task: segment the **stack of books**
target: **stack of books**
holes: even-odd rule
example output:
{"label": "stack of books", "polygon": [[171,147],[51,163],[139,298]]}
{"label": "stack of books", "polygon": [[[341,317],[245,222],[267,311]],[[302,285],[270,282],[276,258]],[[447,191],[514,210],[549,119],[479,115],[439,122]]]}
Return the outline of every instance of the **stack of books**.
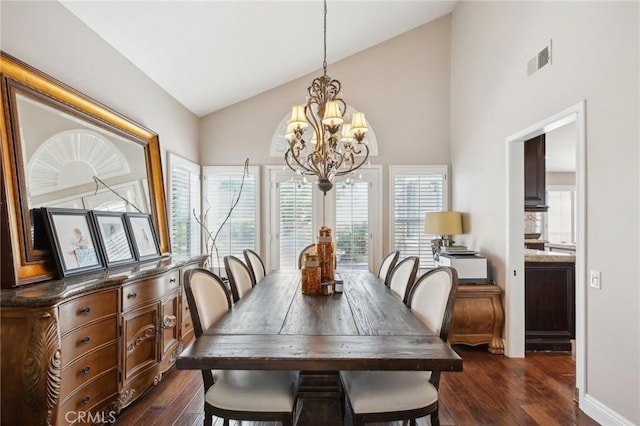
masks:
{"label": "stack of books", "polygon": [[443,246],[441,247],[440,248],[440,254],[462,255],[467,254],[475,254],[476,252],[470,250],[465,246]]}

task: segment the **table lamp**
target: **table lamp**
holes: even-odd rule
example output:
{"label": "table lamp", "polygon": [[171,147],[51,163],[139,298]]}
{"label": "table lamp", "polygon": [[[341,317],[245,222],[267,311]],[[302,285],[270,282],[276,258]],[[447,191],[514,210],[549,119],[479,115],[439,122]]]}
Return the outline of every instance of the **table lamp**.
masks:
{"label": "table lamp", "polygon": [[424,233],[440,235],[440,245],[446,247],[453,245],[453,240],[450,239],[451,235],[462,234],[462,221],[460,212],[426,212],[425,219]]}

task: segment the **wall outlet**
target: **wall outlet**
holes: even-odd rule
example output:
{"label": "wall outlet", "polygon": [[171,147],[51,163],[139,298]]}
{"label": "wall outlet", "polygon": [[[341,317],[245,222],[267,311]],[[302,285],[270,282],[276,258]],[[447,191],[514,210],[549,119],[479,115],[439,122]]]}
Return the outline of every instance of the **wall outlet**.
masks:
{"label": "wall outlet", "polygon": [[593,288],[597,289],[601,289],[601,272],[599,271],[592,271],[594,270],[590,271],[590,287]]}

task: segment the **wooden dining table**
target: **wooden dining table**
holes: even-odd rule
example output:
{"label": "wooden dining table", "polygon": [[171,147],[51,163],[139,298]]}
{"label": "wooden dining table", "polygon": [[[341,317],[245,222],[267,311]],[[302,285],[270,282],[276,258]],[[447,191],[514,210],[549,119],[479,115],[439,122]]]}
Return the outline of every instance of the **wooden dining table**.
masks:
{"label": "wooden dining table", "polygon": [[300,271],[275,271],[270,273],[213,325],[184,350],[177,360],[177,369],[224,369],[299,370],[295,421],[297,425],[339,424],[343,423],[344,399],[339,376],[339,370],[401,370],[462,371],[462,360],[450,346],[420,321],[402,301],[371,272],[340,272],[344,282],[343,292],[327,296],[311,296],[301,294]]}

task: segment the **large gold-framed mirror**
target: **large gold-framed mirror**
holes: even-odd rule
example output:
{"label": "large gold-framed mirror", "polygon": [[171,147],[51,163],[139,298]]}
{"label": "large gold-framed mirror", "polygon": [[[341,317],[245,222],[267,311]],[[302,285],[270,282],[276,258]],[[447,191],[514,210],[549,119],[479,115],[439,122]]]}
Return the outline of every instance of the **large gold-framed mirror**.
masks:
{"label": "large gold-framed mirror", "polygon": [[38,216],[35,209],[42,207],[58,207],[147,212],[151,214],[159,239],[161,251],[166,254],[170,251],[168,226],[158,134],[11,56],[0,51],[0,78],[2,100],[0,121],[2,173],[0,227],[2,231],[1,262],[3,288],[55,278],[55,269],[50,252],[41,248],[34,236],[34,229]]}

